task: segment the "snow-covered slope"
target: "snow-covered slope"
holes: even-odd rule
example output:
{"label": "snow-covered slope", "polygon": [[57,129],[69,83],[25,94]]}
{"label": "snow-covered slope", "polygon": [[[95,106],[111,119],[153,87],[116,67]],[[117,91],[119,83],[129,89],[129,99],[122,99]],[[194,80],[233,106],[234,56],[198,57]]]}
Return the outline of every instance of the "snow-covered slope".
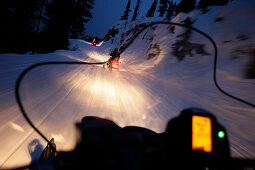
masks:
{"label": "snow-covered slope", "polygon": [[[23,81],[21,88],[21,96],[29,116],[35,124],[48,138],[55,137],[58,150],[71,150],[75,144],[75,130],[73,124],[84,116],[91,115],[108,118],[117,122],[120,126],[133,125],[146,127],[159,132],[164,131],[167,121],[178,114],[182,109],[190,107],[201,107],[214,113],[218,118],[219,122],[225,126],[229,134],[232,156],[255,158],[255,127],[254,123],[255,117],[255,109],[248,106],[226,96],[217,90],[213,83],[213,46],[207,39],[198,33],[178,26],[164,25],[155,25],[143,31],[121,55],[120,71],[110,71],[99,66],[47,66],[36,69],[27,75]],[[44,61],[106,61],[109,57],[109,53],[115,48],[123,49],[139,30],[145,25],[152,22],[162,20],[159,18],[141,19],[131,23],[120,23],[113,28],[118,30],[117,34],[99,47],[94,47],[81,40],[71,40],[70,51],[59,50],[52,54],[40,55],[32,55],[0,54],[0,88],[1,92],[0,99],[0,167],[26,164],[39,157],[45,143],[26,123],[15,103],[14,92],[15,81],[23,69],[34,63]],[[255,4],[253,0],[235,0],[227,6],[219,7],[210,7],[208,13],[202,14],[198,11],[193,11],[188,14],[180,14],[171,21],[180,23],[184,21],[210,35],[217,44],[219,57],[217,69],[217,78],[220,85],[225,91],[255,104],[255,78],[248,73],[254,59],[255,35],[255,19]]]}
{"label": "snow-covered slope", "polygon": [[[45,142],[38,134],[34,133],[32,129],[24,119],[16,103],[14,91],[15,84],[18,77],[24,69],[33,64],[41,62],[58,61],[85,61],[89,62],[100,61],[104,61],[108,59],[108,56],[103,55],[101,52],[97,52],[90,44],[81,40],[70,40],[70,51],[61,50],[48,54],[40,54],[30,55],[29,53],[24,55],[16,54],[0,54],[0,99],[0,146],[0,167],[22,165],[26,164],[32,160],[39,157],[44,146]],[[37,89],[39,93],[37,97],[43,96],[42,81],[50,82],[50,77],[47,72],[40,76],[42,76],[37,83],[39,89]],[[59,70],[57,68],[57,73],[54,75],[57,81],[59,76],[65,77],[67,72],[65,69]],[[52,97],[56,94],[52,94],[51,98],[53,98],[52,102],[54,102],[58,99]],[[36,90],[30,89],[31,93],[36,92]],[[57,91],[59,87],[52,86],[55,87]],[[45,107],[44,106],[41,102],[41,107]],[[46,77],[42,78],[44,74]],[[26,82],[22,83],[26,85]]]}

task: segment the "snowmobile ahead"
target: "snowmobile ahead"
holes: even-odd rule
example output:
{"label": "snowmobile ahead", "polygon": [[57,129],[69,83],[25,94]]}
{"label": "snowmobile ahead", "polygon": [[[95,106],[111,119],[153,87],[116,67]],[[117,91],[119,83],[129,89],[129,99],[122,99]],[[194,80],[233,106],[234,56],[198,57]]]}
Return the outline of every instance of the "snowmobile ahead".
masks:
{"label": "snowmobile ahead", "polygon": [[111,70],[117,71],[119,70],[119,66],[120,62],[119,63],[120,57],[120,53],[119,53],[117,48],[115,48],[110,54],[111,57],[110,58],[106,63],[104,66],[105,67],[109,68]]}
{"label": "snowmobile ahead", "polygon": [[94,38],[92,42],[92,46],[96,46],[97,45],[96,40],[96,38]]}

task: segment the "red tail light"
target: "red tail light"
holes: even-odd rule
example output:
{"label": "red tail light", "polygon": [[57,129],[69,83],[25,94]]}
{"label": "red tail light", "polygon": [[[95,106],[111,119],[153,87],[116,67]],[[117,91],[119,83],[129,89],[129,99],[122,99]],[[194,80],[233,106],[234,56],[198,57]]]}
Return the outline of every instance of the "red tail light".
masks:
{"label": "red tail light", "polygon": [[118,69],[119,67],[119,61],[111,61],[112,65],[112,68]]}

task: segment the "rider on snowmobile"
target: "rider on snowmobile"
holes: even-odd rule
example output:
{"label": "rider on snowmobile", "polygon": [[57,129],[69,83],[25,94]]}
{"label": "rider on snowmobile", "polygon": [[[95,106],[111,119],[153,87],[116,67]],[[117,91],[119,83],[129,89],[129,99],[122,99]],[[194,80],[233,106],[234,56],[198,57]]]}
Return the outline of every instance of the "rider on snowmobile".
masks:
{"label": "rider on snowmobile", "polygon": [[96,46],[96,38],[94,38],[92,42],[92,45],[95,46]]}
{"label": "rider on snowmobile", "polygon": [[108,63],[108,66],[114,69],[117,69],[118,71],[119,65],[120,53],[119,53],[117,48],[115,48],[110,54],[111,57],[110,58],[107,63]]}

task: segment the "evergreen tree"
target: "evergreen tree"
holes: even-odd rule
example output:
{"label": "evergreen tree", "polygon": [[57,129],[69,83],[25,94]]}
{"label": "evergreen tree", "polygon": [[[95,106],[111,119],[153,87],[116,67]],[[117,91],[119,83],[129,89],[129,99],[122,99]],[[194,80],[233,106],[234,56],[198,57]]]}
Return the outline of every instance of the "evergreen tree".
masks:
{"label": "evergreen tree", "polygon": [[132,19],[132,21],[136,20],[137,16],[139,12],[139,8],[141,3],[141,0],[137,0],[137,2],[134,12]]}
{"label": "evergreen tree", "polygon": [[0,7],[0,20],[1,24],[0,31],[1,41],[5,42],[0,48],[0,52],[3,53],[7,52],[24,53],[30,50],[32,50],[33,46],[38,23],[38,14],[43,5],[45,4],[46,0],[13,0],[11,1],[7,0],[3,0]]}
{"label": "evergreen tree", "polygon": [[196,4],[196,0],[181,0],[181,1],[177,6],[176,10],[177,14],[181,12],[187,13],[193,10],[194,8],[195,10]]}
{"label": "evergreen tree", "polygon": [[43,21],[45,20],[44,13],[45,7],[48,1],[46,0],[36,0],[35,3],[36,9],[34,15],[34,16],[32,19],[34,33],[35,31],[38,34],[41,30],[42,32],[43,26]]}
{"label": "evergreen tree", "polygon": [[46,52],[53,51],[57,49],[68,49],[69,42],[69,38],[81,38],[84,33],[84,28],[85,30],[84,24],[89,21],[90,18],[92,18],[90,11],[93,7],[94,3],[94,0],[64,0],[66,1],[58,0],[52,0],[46,7],[46,15],[48,19],[45,24],[46,26],[42,33],[41,39],[42,45],[41,43],[42,51],[39,52]]}
{"label": "evergreen tree", "polygon": [[81,37],[84,33],[85,28],[84,24],[88,22],[93,17],[90,11],[94,6],[94,0],[77,0],[77,2],[74,2],[72,10],[72,22],[70,28],[70,38],[76,39]]}
{"label": "evergreen tree", "polygon": [[1,40],[5,42],[3,46],[0,46],[0,52],[9,52],[24,53],[28,51],[45,52],[49,52],[58,49],[68,49],[69,38],[81,38],[81,36],[84,32],[84,23],[88,22],[90,18],[92,18],[90,11],[93,8],[94,0],[41,0],[3,0],[4,2],[0,7],[0,20],[1,24],[0,31]]}
{"label": "evergreen tree", "polygon": [[167,13],[166,20],[170,20],[171,16],[173,16],[175,11],[176,11],[176,2],[172,3],[174,2],[171,0],[169,3],[168,10],[167,8]]}
{"label": "evergreen tree", "polygon": [[158,11],[159,13],[159,17],[163,17],[163,16],[165,13],[167,9],[168,5],[166,4],[168,4],[168,0],[160,0],[160,5]]}
{"label": "evergreen tree", "polygon": [[151,6],[146,15],[146,17],[154,17],[154,14],[157,6],[158,0],[154,0]]}
{"label": "evergreen tree", "polygon": [[46,28],[43,30],[42,35],[42,41],[43,51],[41,52],[46,52],[53,51],[57,49],[68,49],[69,41],[68,42],[69,34],[69,29],[71,25],[73,19],[72,14],[73,0],[64,0],[66,1],[58,0],[52,0],[46,7],[46,17],[47,15],[48,19],[46,22]]}
{"label": "evergreen tree", "polygon": [[129,0],[126,6],[126,10],[124,12],[123,16],[121,16],[120,20],[128,20],[129,13],[131,10],[130,11],[130,6],[131,0]]}

